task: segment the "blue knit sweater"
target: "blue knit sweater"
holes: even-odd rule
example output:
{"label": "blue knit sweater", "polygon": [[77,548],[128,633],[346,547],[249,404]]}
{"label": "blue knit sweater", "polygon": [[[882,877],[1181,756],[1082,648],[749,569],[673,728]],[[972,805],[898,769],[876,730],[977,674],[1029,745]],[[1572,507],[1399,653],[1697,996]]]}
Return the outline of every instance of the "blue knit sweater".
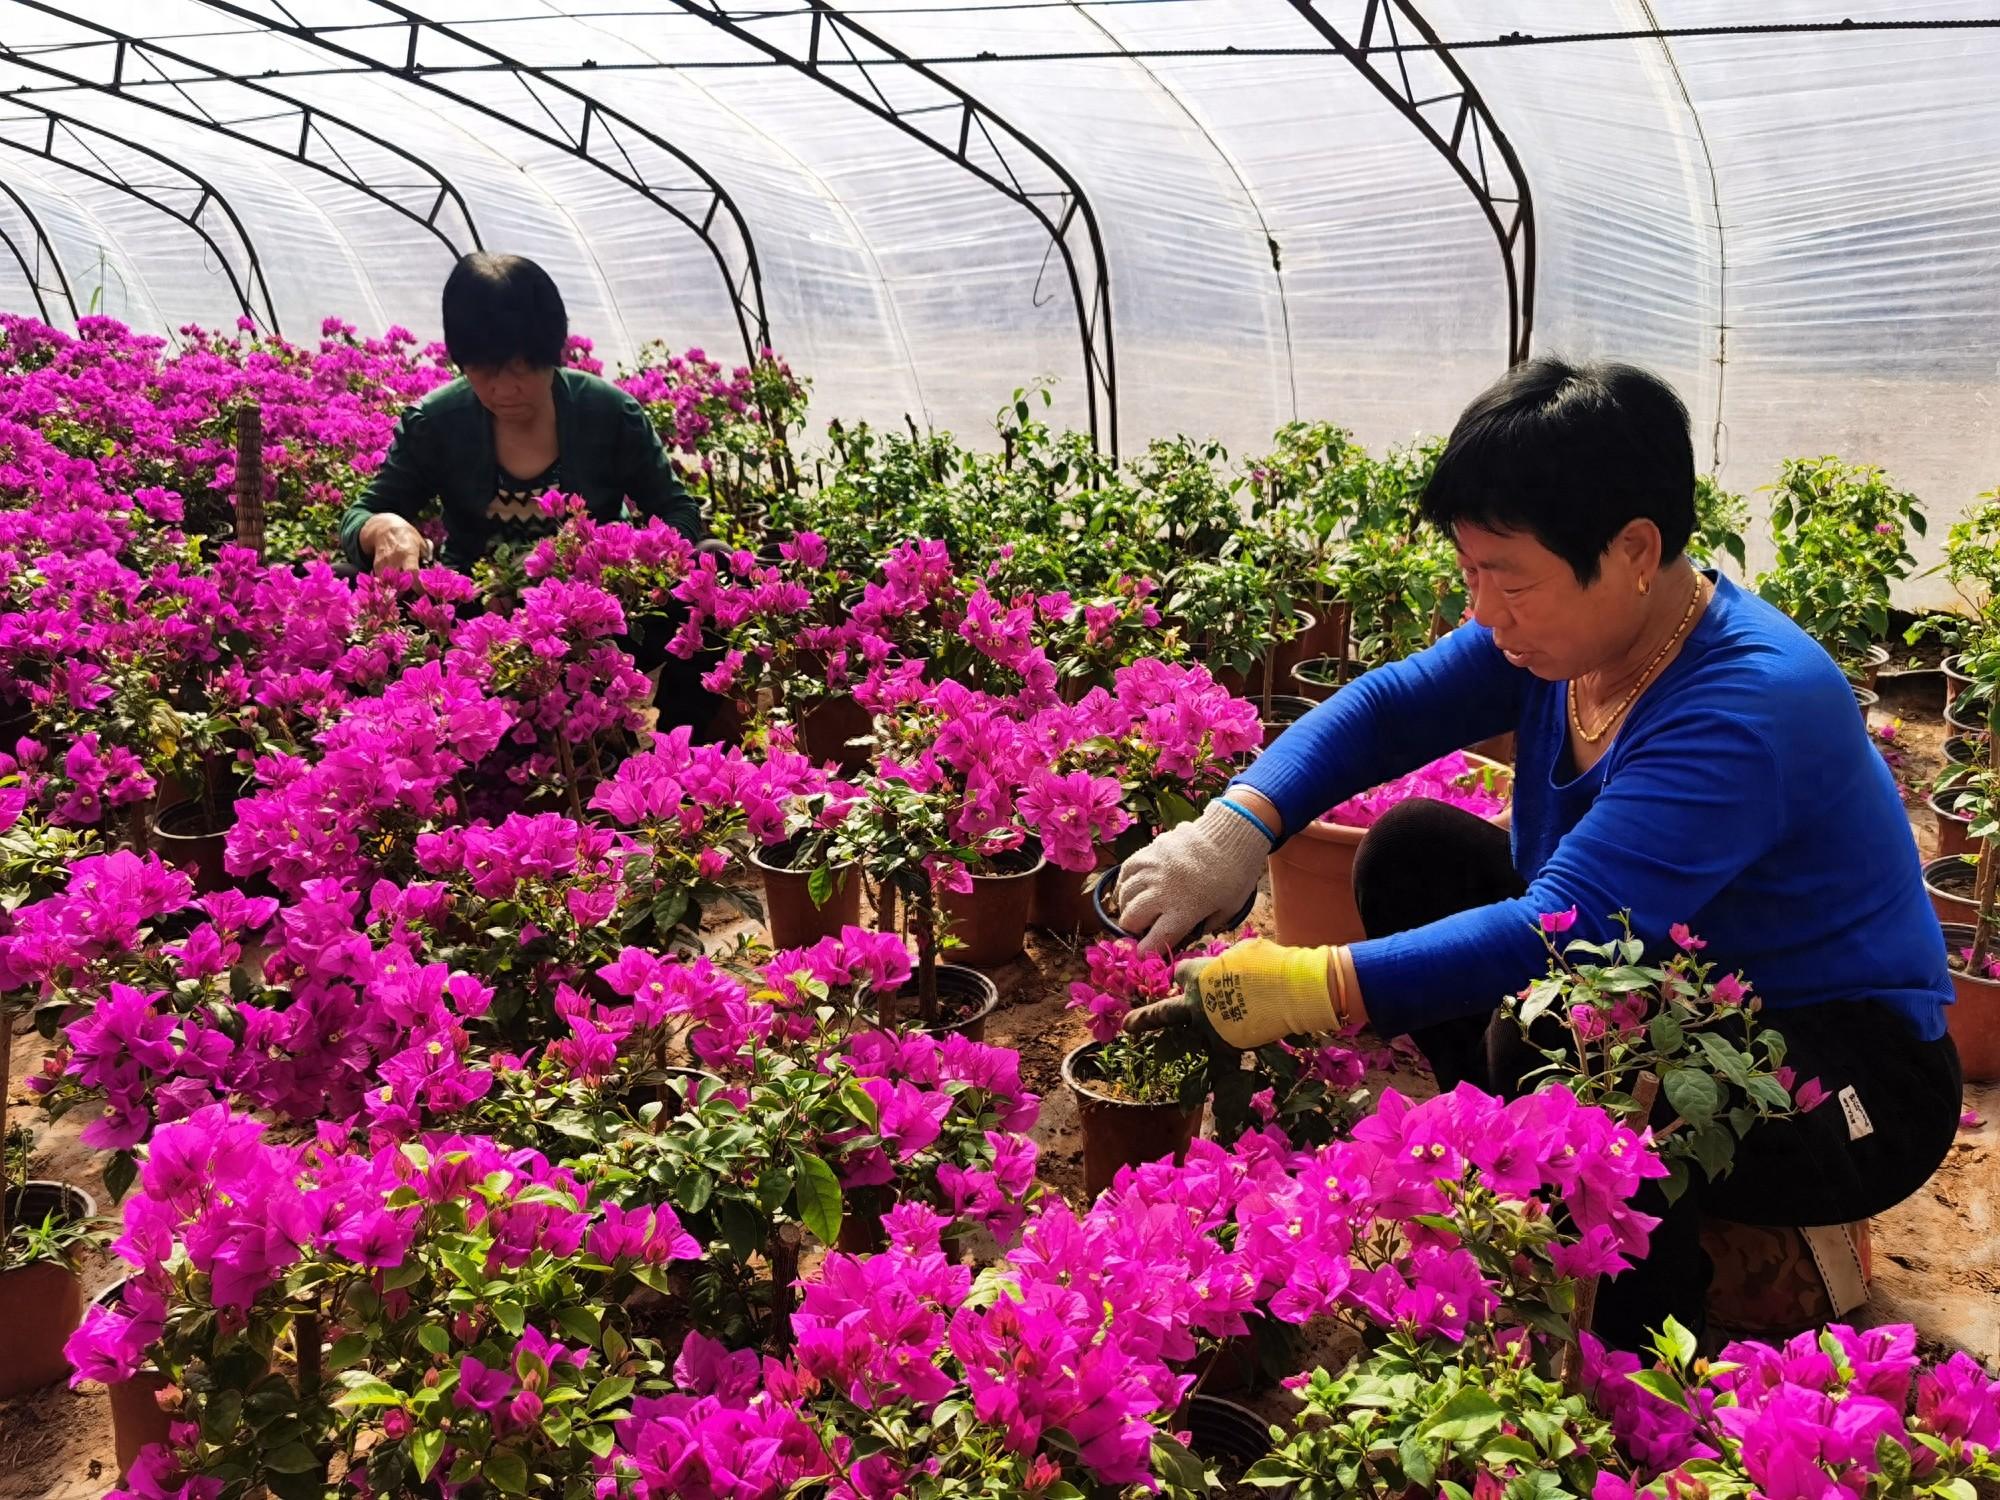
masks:
{"label": "blue knit sweater", "polygon": [[1566,688],[1509,665],[1484,627],[1468,623],[1417,656],[1366,674],[1295,725],[1238,780],[1271,798],[1288,829],[1298,829],[1341,800],[1462,746],[1510,729],[1518,731],[1511,848],[1527,894],[1354,947],[1352,956],[1373,1025],[1387,1034],[1489,1009],[1546,970],[1537,914],[1577,908],[1572,938],[1608,939],[1623,908],[1652,952],[1664,952],[1670,924],[1684,922],[1709,944],[1702,957],[1743,976],[1771,1009],[1864,998],[1884,1000],[1926,1041],[1941,1036],[1952,992],[1941,933],[1922,884],[1917,850],[1894,780],[1866,732],[1845,678],[1824,651],[1766,602],[1719,577],[1713,599],[1673,662],[1640,697],[1597,765],[1578,777],[1567,749]]}

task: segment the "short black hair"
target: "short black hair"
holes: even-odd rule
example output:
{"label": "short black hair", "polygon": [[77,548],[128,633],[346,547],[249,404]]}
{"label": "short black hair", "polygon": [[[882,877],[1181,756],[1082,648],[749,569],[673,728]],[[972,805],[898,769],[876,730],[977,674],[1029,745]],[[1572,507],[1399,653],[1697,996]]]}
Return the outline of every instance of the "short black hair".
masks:
{"label": "short black hair", "polygon": [[1644,517],[1660,531],[1663,564],[1681,555],[1694,526],[1695,473],[1688,412],[1676,393],[1658,376],[1618,362],[1577,365],[1546,355],[1517,366],[1471,401],[1456,424],[1422,496],[1421,513],[1450,537],[1462,522],[1501,532],[1525,533],[1568,562],[1581,585],[1595,581],[1606,549],[1630,522]]}
{"label": "short black hair", "polygon": [[566,307],[554,281],[540,265],[522,256],[478,252],[462,256],[446,281],[442,301],[444,340],[450,357],[457,366],[502,366],[519,357],[533,367],[554,367],[561,362],[569,334]]}

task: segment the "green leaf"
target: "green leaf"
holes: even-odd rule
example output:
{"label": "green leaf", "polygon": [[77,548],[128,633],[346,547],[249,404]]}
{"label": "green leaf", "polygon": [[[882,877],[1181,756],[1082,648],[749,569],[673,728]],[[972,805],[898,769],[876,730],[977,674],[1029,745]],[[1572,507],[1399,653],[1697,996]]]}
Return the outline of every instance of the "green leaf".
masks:
{"label": "green leaf", "polygon": [[1426,1447],[1422,1433],[1411,1433],[1404,1438],[1398,1448],[1398,1461],[1408,1482],[1419,1489],[1430,1488],[1436,1475],[1436,1466],[1431,1454]]}
{"label": "green leaf", "polygon": [[1696,1127],[1704,1126],[1711,1120],[1722,1102],[1721,1093],[1712,1076],[1700,1070],[1685,1067],[1666,1070],[1662,1080],[1663,1089],[1669,1103],[1684,1120]]}
{"label": "green leaf", "polygon": [[837,1176],[826,1162],[817,1156],[802,1152],[794,1154],[797,1168],[796,1192],[801,1220],[822,1242],[830,1246],[836,1242],[842,1218],[841,1190]]}
{"label": "green leaf", "polygon": [[1655,1347],[1674,1368],[1683,1369],[1689,1366],[1698,1353],[1698,1341],[1692,1333],[1669,1314],[1654,1339]]}
{"label": "green leaf", "polygon": [[138,1167],[135,1154],[129,1150],[116,1152],[102,1169],[102,1181],[110,1201],[114,1203],[120,1201],[136,1179]]}
{"label": "green leaf", "polygon": [[808,894],[816,907],[824,907],[834,893],[834,884],[832,866],[825,864],[819,864],[812,869],[808,877]]}
{"label": "green leaf", "polygon": [[608,1377],[599,1383],[591,1392],[588,1403],[590,1409],[597,1410],[624,1400],[635,1387],[635,1381],[627,1376]]}
{"label": "green leaf", "polygon": [[321,1464],[316,1454],[303,1443],[293,1442],[279,1447],[273,1451],[263,1454],[261,1460],[263,1467],[277,1474],[300,1474],[312,1472]]}
{"label": "green leaf", "polygon": [[526,1464],[518,1454],[504,1452],[487,1454],[482,1466],[484,1476],[502,1493],[522,1495],[527,1493],[529,1476]]}
{"label": "green leaf", "polygon": [[578,1306],[569,1306],[560,1309],[557,1314],[558,1320],[566,1332],[586,1345],[595,1346],[601,1331],[601,1320],[598,1314],[586,1308]]}
{"label": "green leaf", "polygon": [[423,1349],[435,1356],[442,1357],[447,1353],[450,1347],[450,1337],[444,1327],[438,1324],[426,1322],[420,1326],[417,1334],[418,1342]]}
{"label": "green leaf", "polygon": [[1499,1426],[1503,1417],[1502,1408],[1483,1392],[1475,1389],[1466,1389],[1451,1398],[1424,1430],[1429,1434],[1445,1441],[1457,1442],[1476,1439]]}
{"label": "green leaf", "polygon": [[543,1411],[540,1426],[550,1440],[559,1447],[568,1446],[573,1430],[572,1420],[561,1408],[549,1407]]}
{"label": "green leaf", "polygon": [[385,1272],[383,1279],[383,1289],[390,1291],[406,1288],[423,1279],[426,1269],[420,1261],[408,1261]]}
{"label": "green leaf", "polygon": [[1628,1378],[1643,1389],[1675,1406],[1685,1408],[1685,1396],[1680,1382],[1667,1372],[1656,1370],[1641,1370],[1630,1374]]}
{"label": "green leaf", "polygon": [[368,1353],[369,1341],[365,1334],[351,1333],[342,1336],[333,1344],[326,1357],[324,1368],[330,1373],[344,1370],[360,1361]]}
{"label": "green leaf", "polygon": [[358,1382],[335,1400],[335,1406],[355,1407],[400,1406],[403,1401],[402,1392],[378,1378],[364,1374]]}
{"label": "green leaf", "polygon": [[1726,1175],[1732,1166],[1736,1141],[1734,1133],[1724,1125],[1712,1125],[1695,1133],[1690,1141],[1690,1150],[1706,1175],[1713,1181]]}
{"label": "green leaf", "polygon": [[511,1300],[502,1300],[493,1304],[491,1309],[496,1321],[512,1337],[518,1339],[525,1328],[525,1310],[519,1303]]}
{"label": "green leaf", "polygon": [[1671,1056],[1678,1053],[1684,1044],[1685,1036],[1680,1022],[1670,1013],[1663,1012],[1653,1017],[1649,1025],[1649,1039],[1655,1051]]}

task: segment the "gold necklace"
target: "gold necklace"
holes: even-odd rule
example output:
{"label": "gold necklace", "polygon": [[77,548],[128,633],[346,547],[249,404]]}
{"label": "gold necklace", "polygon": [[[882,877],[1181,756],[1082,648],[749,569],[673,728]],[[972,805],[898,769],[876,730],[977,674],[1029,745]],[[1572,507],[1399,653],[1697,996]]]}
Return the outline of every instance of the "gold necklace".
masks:
{"label": "gold necklace", "polygon": [[1610,715],[1603,720],[1594,732],[1584,728],[1578,712],[1577,678],[1569,681],[1567,694],[1570,722],[1576,733],[1589,745],[1597,745],[1627,711],[1639,695],[1650,682],[1667,655],[1680,641],[1689,628],[1704,594],[1704,579],[1697,573],[1696,584],[1683,617],[1672,636],[1663,644],[1634,685]]}

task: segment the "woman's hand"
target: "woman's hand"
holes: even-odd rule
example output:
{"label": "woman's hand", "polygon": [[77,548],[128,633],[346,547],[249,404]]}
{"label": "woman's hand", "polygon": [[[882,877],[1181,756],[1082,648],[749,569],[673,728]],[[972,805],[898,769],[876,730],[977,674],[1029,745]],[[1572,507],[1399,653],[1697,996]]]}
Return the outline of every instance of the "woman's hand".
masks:
{"label": "woman's hand", "polygon": [[1250,900],[1272,848],[1272,840],[1247,816],[1217,801],[1209,803],[1199,818],[1170,829],[1123,863],[1115,892],[1120,927],[1137,937],[1146,952],[1166,952],[1214,921],[1228,921]]}
{"label": "woman's hand", "polygon": [[393,570],[416,572],[428,558],[429,545],[415,526],[403,516],[385,512],[371,516],[359,533],[359,548],[370,557],[372,570],[378,573]]}
{"label": "woman's hand", "polygon": [[1130,1035],[1180,1025],[1193,1026],[1213,1051],[1232,1053],[1255,1049],[1289,1036],[1341,1029],[1346,1022],[1334,1000],[1336,980],[1333,966],[1341,960],[1338,948],[1290,948],[1262,938],[1252,938],[1215,957],[1189,959],[1178,965],[1175,976],[1182,995],[1134,1010],[1125,1020],[1124,1029]]}

